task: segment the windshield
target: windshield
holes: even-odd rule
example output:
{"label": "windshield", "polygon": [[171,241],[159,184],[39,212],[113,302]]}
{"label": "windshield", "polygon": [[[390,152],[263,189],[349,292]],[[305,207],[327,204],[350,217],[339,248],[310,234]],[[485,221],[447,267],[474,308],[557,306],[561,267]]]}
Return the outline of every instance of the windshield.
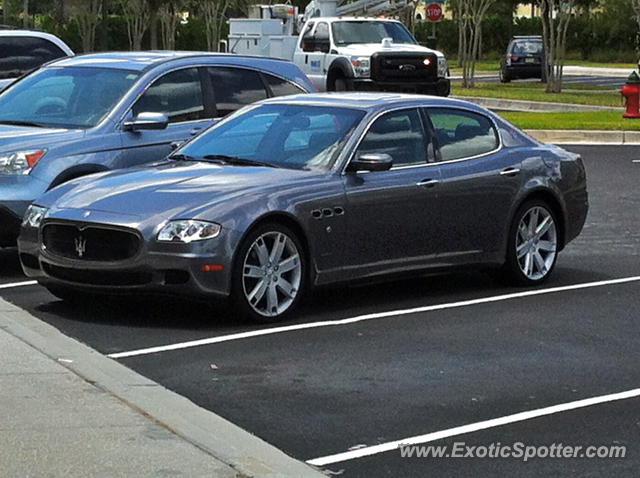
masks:
{"label": "windshield", "polygon": [[392,38],[393,43],[416,44],[416,40],[403,24],[397,22],[381,21],[342,21],[332,23],[332,31],[335,45],[374,43],[380,43],[383,38]]}
{"label": "windshield", "polygon": [[139,76],[136,72],[107,68],[69,67],[60,68],[50,67],[38,71],[20,80],[0,95],[0,124],[31,124],[42,127],[87,128],[95,126],[106,116]]}
{"label": "windshield", "polygon": [[359,110],[343,108],[278,104],[255,107],[228,119],[208,131],[176,152],[173,156],[180,159],[209,160],[242,159],[277,167],[307,170],[327,170],[334,162],[341,150],[344,143],[365,113]]}

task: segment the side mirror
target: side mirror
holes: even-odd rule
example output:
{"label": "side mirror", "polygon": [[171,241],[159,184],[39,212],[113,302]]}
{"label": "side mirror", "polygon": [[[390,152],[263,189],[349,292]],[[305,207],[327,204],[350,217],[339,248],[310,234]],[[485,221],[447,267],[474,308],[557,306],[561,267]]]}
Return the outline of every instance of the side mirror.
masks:
{"label": "side mirror", "polygon": [[361,171],[384,171],[388,170],[392,167],[393,161],[392,157],[388,154],[382,153],[367,153],[359,156],[351,161],[346,171],[356,172]]}
{"label": "side mirror", "polygon": [[169,123],[169,120],[167,115],[163,113],[147,112],[142,112],[132,119],[123,123],[123,129],[126,131],[153,130],[161,130],[166,129]]}

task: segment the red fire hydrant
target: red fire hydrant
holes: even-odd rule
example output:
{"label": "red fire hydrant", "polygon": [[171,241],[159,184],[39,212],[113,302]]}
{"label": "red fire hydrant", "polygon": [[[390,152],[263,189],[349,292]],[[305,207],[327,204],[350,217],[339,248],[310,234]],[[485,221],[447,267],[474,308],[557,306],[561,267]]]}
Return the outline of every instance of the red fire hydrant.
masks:
{"label": "red fire hydrant", "polygon": [[637,72],[633,71],[629,76],[620,93],[625,97],[625,112],[623,115],[624,118],[640,118],[640,77]]}

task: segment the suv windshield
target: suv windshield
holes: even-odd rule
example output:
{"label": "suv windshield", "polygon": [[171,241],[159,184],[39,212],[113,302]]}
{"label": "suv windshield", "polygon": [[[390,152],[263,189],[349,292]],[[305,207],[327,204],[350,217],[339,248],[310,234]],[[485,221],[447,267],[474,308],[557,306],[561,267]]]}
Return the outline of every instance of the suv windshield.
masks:
{"label": "suv windshield", "polygon": [[340,21],[332,23],[332,29],[334,41],[337,45],[375,43],[380,43],[383,38],[391,38],[394,43],[416,44],[416,40],[402,23],[383,21]]}
{"label": "suv windshield", "polygon": [[0,124],[31,124],[44,127],[81,128],[93,127],[105,117],[129,89],[139,76],[137,72],[110,68],[70,67],[50,67],[38,71],[24,78],[0,94]]}
{"label": "suv windshield", "polygon": [[522,55],[520,56],[529,55],[539,55],[542,53],[543,45],[541,41],[532,40],[528,41],[520,41],[514,42],[511,52],[514,55]]}
{"label": "suv windshield", "polygon": [[364,115],[364,111],[344,108],[282,104],[257,106],[233,116],[217,125],[177,151],[172,157],[181,160],[207,160],[224,162],[239,165],[261,165],[291,169],[314,170],[327,170],[334,162],[341,150],[344,143]]}

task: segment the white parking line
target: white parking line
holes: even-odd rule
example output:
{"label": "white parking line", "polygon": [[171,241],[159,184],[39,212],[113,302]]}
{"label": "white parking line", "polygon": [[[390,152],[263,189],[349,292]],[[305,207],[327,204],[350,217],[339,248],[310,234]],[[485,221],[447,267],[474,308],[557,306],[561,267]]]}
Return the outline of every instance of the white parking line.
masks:
{"label": "white parking line", "polygon": [[632,398],[640,396],[640,388],[627,391],[584,399],[519,413],[435,432],[427,434],[367,447],[323,457],[308,460],[306,463],[317,466],[322,466],[364,457],[399,449],[400,446],[422,444],[460,435],[523,421],[554,414],[614,401]]}
{"label": "white parking line", "polygon": [[345,319],[314,322],[262,329],[173,344],[109,354],[108,357],[116,359],[176,350],[231,341],[306,329],[345,325],[369,320],[394,317],[418,313],[455,308],[545,294],[581,289],[633,282],[640,281],[640,276],[623,278],[608,280],[526,291],[476,299],[385,312],[368,314]]}
{"label": "white parking line", "polygon": [[4,284],[0,284],[0,289],[4,289],[20,287],[33,285],[37,284],[37,281],[22,281],[24,282],[19,282]]}

